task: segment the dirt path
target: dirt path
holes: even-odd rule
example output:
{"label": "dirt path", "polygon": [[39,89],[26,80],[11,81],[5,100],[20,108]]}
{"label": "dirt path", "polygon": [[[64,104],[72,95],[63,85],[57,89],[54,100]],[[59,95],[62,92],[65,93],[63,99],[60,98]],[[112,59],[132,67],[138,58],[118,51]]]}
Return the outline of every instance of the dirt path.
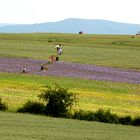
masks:
{"label": "dirt path", "polygon": [[87,79],[96,80],[100,80],[115,81],[120,82],[135,83],[140,84],[140,72],[130,71],[126,71],[118,69],[106,67],[101,67],[93,65],[78,64],[65,62],[60,61],[52,63],[53,64],[48,65],[48,70],[46,71],[41,71],[40,68],[42,64],[46,64],[47,62],[48,61],[41,60],[23,59],[5,58],[0,58],[0,71],[3,72],[17,73],[21,73],[21,69],[25,66],[26,67],[29,74],[37,74],[46,76],[49,75],[57,76],[74,77]]}

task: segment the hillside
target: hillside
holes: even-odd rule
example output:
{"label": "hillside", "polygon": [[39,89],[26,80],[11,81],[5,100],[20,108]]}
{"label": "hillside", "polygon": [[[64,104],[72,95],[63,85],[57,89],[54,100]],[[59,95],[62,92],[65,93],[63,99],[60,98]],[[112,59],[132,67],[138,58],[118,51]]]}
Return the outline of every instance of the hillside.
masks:
{"label": "hillside", "polygon": [[136,34],[140,29],[140,24],[134,24],[122,23],[105,20],[79,19],[69,18],[71,19],[66,19],[61,21],[55,22],[49,22],[37,24],[15,24],[13,25],[5,24],[5,26],[0,26],[0,32],[13,33],[24,33],[39,32],[43,32],[68,33],[77,33],[80,31],[82,31],[87,34]]}

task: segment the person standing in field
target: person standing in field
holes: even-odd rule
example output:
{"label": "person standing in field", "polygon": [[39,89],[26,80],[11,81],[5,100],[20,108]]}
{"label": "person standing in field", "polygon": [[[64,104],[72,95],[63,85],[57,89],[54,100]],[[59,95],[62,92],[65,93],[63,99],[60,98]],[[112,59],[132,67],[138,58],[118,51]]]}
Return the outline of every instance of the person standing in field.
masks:
{"label": "person standing in field", "polygon": [[24,66],[22,69],[23,74],[24,73],[28,72],[27,71],[27,70]]}
{"label": "person standing in field", "polygon": [[56,48],[58,52],[59,47],[60,49],[61,44],[56,44],[55,46],[55,50]]}
{"label": "person standing in field", "polygon": [[49,58],[50,63],[51,62],[55,61],[55,56],[53,55],[52,54]]}
{"label": "person standing in field", "polygon": [[62,53],[62,51],[61,44],[57,44],[56,43],[55,48],[57,51],[58,55],[61,55]]}
{"label": "person standing in field", "polygon": [[62,48],[59,48],[57,52],[58,52],[58,55],[61,55],[62,53]]}
{"label": "person standing in field", "polygon": [[44,66],[42,65],[40,69],[41,69],[42,72],[44,70]]}

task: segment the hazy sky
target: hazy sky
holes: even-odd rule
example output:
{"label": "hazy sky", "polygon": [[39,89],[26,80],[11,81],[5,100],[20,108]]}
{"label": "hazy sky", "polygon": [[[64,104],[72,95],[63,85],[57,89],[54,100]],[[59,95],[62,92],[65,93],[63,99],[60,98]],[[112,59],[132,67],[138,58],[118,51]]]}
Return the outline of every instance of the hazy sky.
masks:
{"label": "hazy sky", "polygon": [[140,15],[139,17],[140,9],[140,0],[0,0],[0,23],[39,23],[53,21],[57,21],[62,20],[68,18],[72,18],[93,19],[103,19],[121,22],[131,23],[135,23],[140,24]]}

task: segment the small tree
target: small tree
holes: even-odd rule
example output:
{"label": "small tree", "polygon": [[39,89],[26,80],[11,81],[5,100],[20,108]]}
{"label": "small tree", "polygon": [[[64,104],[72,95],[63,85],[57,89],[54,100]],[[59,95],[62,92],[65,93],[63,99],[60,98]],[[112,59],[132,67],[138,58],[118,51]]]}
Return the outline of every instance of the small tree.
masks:
{"label": "small tree", "polygon": [[46,86],[47,88],[43,93],[39,95],[40,99],[43,99],[46,103],[45,114],[48,115],[58,117],[65,116],[74,104],[76,104],[77,101],[76,94],[72,92],[68,92],[68,89],[62,88],[61,86],[57,85],[56,84],[54,88],[53,88],[49,86]]}

